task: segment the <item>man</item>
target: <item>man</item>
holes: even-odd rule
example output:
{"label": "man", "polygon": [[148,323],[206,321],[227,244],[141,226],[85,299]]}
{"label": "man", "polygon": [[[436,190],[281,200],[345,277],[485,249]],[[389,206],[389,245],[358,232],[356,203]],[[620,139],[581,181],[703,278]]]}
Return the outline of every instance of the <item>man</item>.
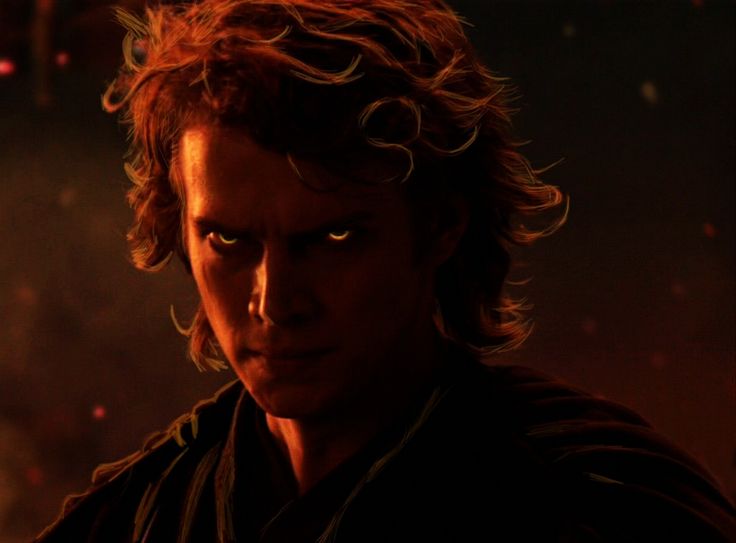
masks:
{"label": "man", "polygon": [[563,219],[539,231],[524,230],[514,218],[556,208],[564,201],[558,189],[540,182],[510,138],[506,88],[476,58],[456,17],[441,0],[207,0],[151,9],[143,21],[122,12],[128,30],[125,67],[103,100],[108,111],[123,111],[132,131],[129,199],[136,217],[128,238],[137,267],[159,270],[175,252],[195,278],[202,304],[189,329],[191,357],[200,367],[221,368],[223,355],[239,378],[124,460],[98,468],[89,491],[66,502],[62,515],[36,541],[150,542],[572,541],[726,541],[736,536],[733,508],[704,469],[657,434],[634,413],[524,368],[487,365],[487,354],[517,346],[529,331],[519,305],[502,292],[511,248],[551,233]]}

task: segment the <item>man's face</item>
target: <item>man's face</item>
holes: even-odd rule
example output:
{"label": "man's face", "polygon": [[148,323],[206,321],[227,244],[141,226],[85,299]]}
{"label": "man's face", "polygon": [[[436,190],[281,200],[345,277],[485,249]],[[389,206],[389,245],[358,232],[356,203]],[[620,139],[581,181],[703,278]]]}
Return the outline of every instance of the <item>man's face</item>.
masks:
{"label": "man's face", "polygon": [[[347,182],[330,191],[315,191],[300,180],[286,156],[262,148],[242,130],[208,125],[186,129],[180,142],[179,165],[186,198],[184,233],[192,270],[206,313],[223,352],[250,393],[266,412],[279,417],[308,417],[346,408],[387,382],[411,373],[416,356],[405,356],[432,339],[433,276],[436,264],[412,254],[413,238],[410,211],[396,184],[365,185]],[[299,162],[298,169],[307,180],[328,179],[328,175],[316,166]]]}

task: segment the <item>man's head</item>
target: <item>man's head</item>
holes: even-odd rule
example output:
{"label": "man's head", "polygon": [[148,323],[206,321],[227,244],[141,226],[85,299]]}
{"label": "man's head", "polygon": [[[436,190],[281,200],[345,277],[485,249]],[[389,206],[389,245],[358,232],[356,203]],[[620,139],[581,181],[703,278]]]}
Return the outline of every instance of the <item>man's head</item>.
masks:
{"label": "man's head", "polygon": [[[540,183],[510,138],[506,87],[478,61],[454,13],[441,1],[357,0],[228,0],[196,2],[150,9],[145,21],[121,15],[130,30],[126,43],[126,64],[104,99],[108,111],[124,110],[132,133],[131,159],[126,168],[134,184],[128,195],[137,219],[129,234],[134,263],[142,269],[157,270],[176,252],[193,273],[204,301],[191,328],[191,352],[196,363],[207,364],[219,345],[233,364],[239,348],[266,349],[263,337],[235,340],[240,331],[249,334],[238,318],[299,322],[317,314],[327,295],[336,313],[331,326],[359,327],[364,336],[398,333],[380,322],[407,319],[413,311],[420,311],[415,324],[424,326],[424,315],[433,313],[439,330],[463,344],[492,350],[513,346],[523,339],[527,329],[514,302],[502,294],[512,244],[527,243],[544,234],[515,227],[511,219],[515,213],[532,214],[559,205],[562,195],[553,187]],[[365,263],[342,246],[354,242],[351,223],[328,224],[320,234],[331,256],[314,269],[291,260],[285,276],[271,282],[288,290],[272,310],[259,306],[259,293],[269,291],[262,273],[282,256],[278,242],[269,252],[265,240],[293,243],[300,228],[316,239],[320,216],[357,213],[366,205],[373,217],[382,216],[380,243]],[[204,263],[204,249],[230,251],[245,238],[255,243],[246,300],[238,300],[235,273],[226,294],[210,291],[223,283]],[[216,203],[219,196],[230,209],[209,208],[209,229],[200,227],[198,202]],[[317,330],[315,344],[296,334],[294,348],[334,348]],[[232,315],[227,297],[251,311]],[[391,306],[392,295],[412,307],[404,312]],[[321,281],[325,295],[301,296]],[[289,349],[292,339],[274,338],[274,345]]]}
{"label": "man's head", "polygon": [[206,124],[187,128],[181,137],[177,166],[187,202],[183,220],[184,248],[201,297],[203,310],[225,356],[257,402],[270,414],[288,418],[347,411],[351,403],[366,401],[365,394],[415,382],[432,369],[431,349],[437,349],[433,320],[434,271],[453,251],[464,229],[464,213],[460,209],[421,251],[416,251],[412,214],[400,184],[343,182],[315,164],[298,162],[300,175],[332,186],[331,190],[315,190],[297,175],[288,157],[257,144],[244,129]]}

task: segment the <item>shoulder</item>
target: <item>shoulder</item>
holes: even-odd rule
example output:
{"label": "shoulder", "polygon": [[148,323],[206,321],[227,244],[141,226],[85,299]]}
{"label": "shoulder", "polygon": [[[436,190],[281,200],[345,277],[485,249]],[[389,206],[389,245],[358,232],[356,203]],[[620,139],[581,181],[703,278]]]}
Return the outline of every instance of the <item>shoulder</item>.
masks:
{"label": "shoulder", "polygon": [[224,441],[238,400],[242,392],[242,385],[236,380],[224,386],[211,397],[198,403],[189,411],[171,423],[166,430],[155,433],[146,438],[141,449],[118,461],[100,465],[93,473],[91,486],[83,493],[68,496],[65,500],[59,517],[35,539],[35,543],[48,543],[86,539],[95,526],[112,522],[111,515],[121,516],[120,522],[126,524],[139,513],[138,507],[145,495],[149,495],[156,485],[161,485],[166,477],[176,466],[179,470],[196,464],[201,457]]}
{"label": "shoulder", "polygon": [[505,431],[547,475],[550,495],[559,499],[570,516],[572,529],[595,532],[604,541],[642,541],[678,539],[687,534],[701,541],[736,541],[736,513],[712,475],[691,456],[655,430],[637,413],[617,403],[594,396],[559,379],[529,368],[514,366],[498,366],[482,367],[478,365],[459,386],[476,410],[475,425],[482,425],[484,420]]}

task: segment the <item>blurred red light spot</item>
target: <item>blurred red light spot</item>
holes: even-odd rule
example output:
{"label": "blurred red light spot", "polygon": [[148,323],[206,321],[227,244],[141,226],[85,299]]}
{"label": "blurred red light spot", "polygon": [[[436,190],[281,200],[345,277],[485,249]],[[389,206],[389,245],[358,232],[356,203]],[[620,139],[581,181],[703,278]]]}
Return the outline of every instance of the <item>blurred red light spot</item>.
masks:
{"label": "blurred red light spot", "polygon": [[588,318],[584,319],[581,324],[581,328],[583,332],[587,335],[593,335],[597,332],[598,324],[596,320],[592,318],[588,317]]}
{"label": "blurred red light spot", "polygon": [[52,11],[54,6],[55,0],[37,0],[36,5],[37,11],[40,15],[44,15],[48,16]]}
{"label": "blurred red light spot", "polygon": [[58,51],[55,56],[55,62],[58,67],[63,68],[69,64],[70,60],[70,56],[68,52],[64,51]]}
{"label": "blurred red light spot", "polygon": [[25,306],[34,306],[38,301],[39,296],[37,291],[28,285],[21,285],[16,288],[15,293],[17,301],[21,304]]}
{"label": "blurred red light spot", "polygon": [[44,474],[40,467],[35,466],[31,466],[26,469],[25,474],[26,479],[30,485],[35,486],[41,486],[44,481]]}
{"label": "blurred red light spot", "polygon": [[663,369],[667,365],[668,361],[666,355],[662,353],[658,352],[652,354],[650,358],[650,362],[651,366],[657,369]]}
{"label": "blurred red light spot", "polygon": [[700,8],[704,6],[704,0],[691,0],[692,5],[696,8]]}
{"label": "blurred red light spot", "polygon": [[66,208],[70,206],[75,203],[77,196],[77,190],[73,187],[66,187],[59,192],[58,197],[58,201],[59,205]]}
{"label": "blurred red light spot", "polygon": [[106,418],[107,414],[105,407],[101,405],[95,405],[92,410],[92,415],[95,420],[102,420]]}
{"label": "blurred red light spot", "polygon": [[681,298],[685,296],[687,291],[683,283],[674,279],[671,284],[671,293],[677,298]]}
{"label": "blurred red light spot", "polygon": [[704,223],[702,227],[702,231],[705,236],[712,239],[716,237],[717,233],[717,230],[715,226],[711,223]]}
{"label": "blurred red light spot", "polygon": [[0,58],[0,77],[9,76],[15,73],[16,69],[15,63],[10,59],[4,58]]}

